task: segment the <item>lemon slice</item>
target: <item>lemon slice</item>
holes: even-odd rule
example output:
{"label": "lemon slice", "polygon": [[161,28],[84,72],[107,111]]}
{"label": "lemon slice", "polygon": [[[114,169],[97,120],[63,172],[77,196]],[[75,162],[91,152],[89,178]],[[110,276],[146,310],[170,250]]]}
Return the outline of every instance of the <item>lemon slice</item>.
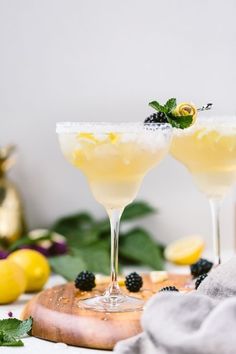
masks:
{"label": "lemon slice", "polygon": [[115,133],[111,132],[108,134],[109,141],[113,144],[115,144],[119,139],[119,135]]}
{"label": "lemon slice", "polygon": [[185,237],[173,242],[167,246],[164,253],[167,260],[173,263],[181,265],[189,265],[195,263],[200,257],[203,251],[205,245],[202,237],[197,235],[186,237]]}
{"label": "lemon slice", "polygon": [[191,115],[192,117],[192,126],[196,121],[197,117],[197,113],[198,113],[197,109],[195,105],[191,103],[184,102],[179,104],[178,104],[174,110],[173,113],[175,116],[186,116]]}
{"label": "lemon slice", "polygon": [[86,133],[80,132],[82,133],[77,134],[77,138],[78,140],[82,140],[93,143],[98,143],[98,141],[94,135],[93,133]]}

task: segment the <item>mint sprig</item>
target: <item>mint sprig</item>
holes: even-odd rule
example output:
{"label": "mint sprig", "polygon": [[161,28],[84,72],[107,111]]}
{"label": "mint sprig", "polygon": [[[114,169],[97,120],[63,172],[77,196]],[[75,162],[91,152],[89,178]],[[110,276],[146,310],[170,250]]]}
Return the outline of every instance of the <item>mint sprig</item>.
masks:
{"label": "mint sprig", "polygon": [[20,338],[24,337],[31,330],[32,326],[32,321],[33,321],[31,317],[30,317],[26,320],[22,321],[15,318],[12,318],[0,320],[0,346],[24,346],[24,344]]}
{"label": "mint sprig", "polygon": [[192,115],[182,116],[177,116],[173,114],[174,109],[176,108],[177,104],[176,98],[171,98],[163,105],[156,101],[152,101],[148,104],[158,112],[160,112],[164,114],[167,122],[174,128],[183,129],[187,128],[191,125],[193,120],[193,116]]}

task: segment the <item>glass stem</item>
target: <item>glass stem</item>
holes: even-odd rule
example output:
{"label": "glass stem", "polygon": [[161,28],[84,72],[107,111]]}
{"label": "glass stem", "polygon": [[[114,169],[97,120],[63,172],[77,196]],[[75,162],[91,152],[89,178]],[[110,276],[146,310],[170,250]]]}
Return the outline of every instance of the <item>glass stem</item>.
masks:
{"label": "glass stem", "polygon": [[105,296],[114,297],[120,296],[121,292],[120,287],[119,287],[117,279],[118,275],[118,252],[119,232],[120,220],[123,210],[124,209],[108,209],[107,212],[110,220],[111,234],[111,282],[108,288],[105,293]]}
{"label": "glass stem", "polygon": [[214,263],[215,265],[219,265],[221,262],[221,252],[220,237],[220,233],[219,216],[221,200],[217,198],[210,198],[209,200],[211,212],[212,220],[212,229],[213,237],[214,257]]}

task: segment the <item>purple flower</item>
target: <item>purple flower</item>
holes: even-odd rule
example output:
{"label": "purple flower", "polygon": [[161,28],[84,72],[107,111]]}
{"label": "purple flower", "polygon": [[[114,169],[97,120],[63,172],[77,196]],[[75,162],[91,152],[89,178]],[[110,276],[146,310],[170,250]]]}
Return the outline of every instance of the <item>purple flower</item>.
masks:
{"label": "purple flower", "polygon": [[13,315],[12,311],[10,311],[9,310],[8,315],[10,318],[14,316]]}
{"label": "purple flower", "polygon": [[2,250],[0,250],[0,259],[6,259],[9,254],[9,252]]}
{"label": "purple flower", "polygon": [[53,255],[62,255],[68,252],[68,248],[66,242],[61,241],[61,242],[54,241],[50,249],[50,254]]}

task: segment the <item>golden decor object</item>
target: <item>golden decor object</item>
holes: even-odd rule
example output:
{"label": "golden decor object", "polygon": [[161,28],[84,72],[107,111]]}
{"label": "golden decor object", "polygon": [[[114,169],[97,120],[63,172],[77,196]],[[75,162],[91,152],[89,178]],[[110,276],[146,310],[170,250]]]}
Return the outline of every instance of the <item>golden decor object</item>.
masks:
{"label": "golden decor object", "polygon": [[13,183],[8,179],[6,175],[6,171],[10,169],[15,162],[15,160],[12,154],[16,146],[10,145],[4,147],[0,148],[0,245],[6,246],[13,243],[15,241],[21,236],[24,231],[24,223],[22,206],[20,198],[17,190]]}

